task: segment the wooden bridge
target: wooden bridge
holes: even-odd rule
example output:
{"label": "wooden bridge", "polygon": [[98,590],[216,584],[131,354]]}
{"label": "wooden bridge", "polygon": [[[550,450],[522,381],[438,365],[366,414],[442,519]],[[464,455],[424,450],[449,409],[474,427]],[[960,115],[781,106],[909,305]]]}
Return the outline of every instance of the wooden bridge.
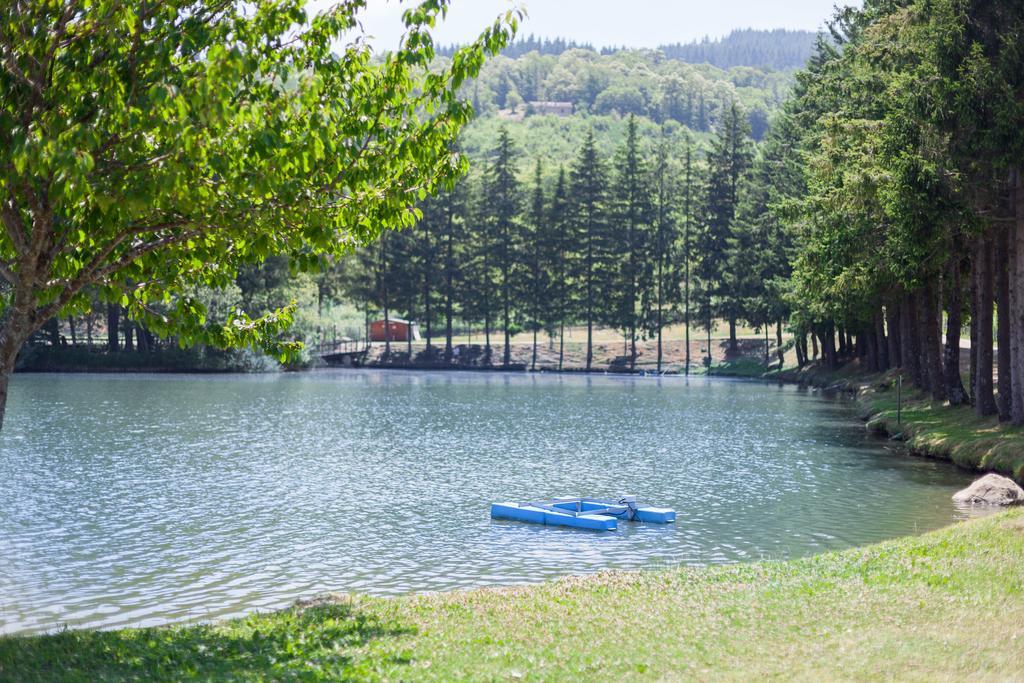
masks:
{"label": "wooden bridge", "polygon": [[346,339],[338,341],[325,341],[317,346],[317,353],[324,362],[331,366],[342,367],[358,367],[363,364],[368,353],[370,346],[366,340],[352,340]]}

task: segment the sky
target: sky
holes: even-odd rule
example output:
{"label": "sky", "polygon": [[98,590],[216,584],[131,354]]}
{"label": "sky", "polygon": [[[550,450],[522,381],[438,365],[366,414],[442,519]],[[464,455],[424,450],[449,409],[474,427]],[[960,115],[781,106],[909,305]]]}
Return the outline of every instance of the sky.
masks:
{"label": "sky", "polygon": [[[654,47],[677,42],[687,42],[707,36],[717,38],[739,28],[771,29],[778,28],[818,30],[832,13],[834,4],[851,4],[857,0],[515,0],[453,0],[448,18],[435,32],[438,44],[463,43],[473,39],[500,14],[515,6],[523,7],[528,15],[520,29],[520,36],[561,37],[596,46]],[[362,14],[364,30],[375,37],[374,46],[379,49],[396,48],[402,30],[400,15],[412,3],[393,0],[369,0],[367,8]],[[330,0],[312,0],[310,6],[315,9],[331,5]]]}

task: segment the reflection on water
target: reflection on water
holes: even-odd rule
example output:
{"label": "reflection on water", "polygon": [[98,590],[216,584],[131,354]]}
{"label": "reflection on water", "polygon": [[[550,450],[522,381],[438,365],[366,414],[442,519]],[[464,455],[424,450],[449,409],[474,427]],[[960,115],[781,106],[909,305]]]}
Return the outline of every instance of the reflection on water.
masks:
{"label": "reflection on water", "polygon": [[[566,573],[791,557],[932,529],[963,515],[949,499],[970,477],[942,463],[906,457],[867,437],[848,406],[788,387],[723,380],[350,371],[323,371],[297,375],[245,376],[17,376],[0,445],[0,631],[18,631],[70,626],[148,625],[190,618],[225,616],[286,605],[298,596],[329,589],[383,594],[538,581]],[[490,521],[489,502],[571,495],[613,496],[626,493],[678,509],[676,525],[621,525],[618,532],[598,533]]]}

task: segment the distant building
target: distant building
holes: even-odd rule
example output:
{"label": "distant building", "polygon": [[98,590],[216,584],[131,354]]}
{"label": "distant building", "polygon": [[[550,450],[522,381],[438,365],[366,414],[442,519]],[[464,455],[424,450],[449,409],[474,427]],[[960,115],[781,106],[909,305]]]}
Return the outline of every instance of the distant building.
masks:
{"label": "distant building", "polygon": [[405,342],[410,340],[410,334],[412,341],[419,341],[421,337],[418,324],[416,323],[397,318],[389,318],[388,323],[388,329],[391,334],[386,334],[385,322],[383,319],[374,321],[370,323],[370,340],[373,342],[384,342],[389,340],[393,342]]}
{"label": "distant building", "polygon": [[549,101],[530,101],[527,105],[529,111],[536,115],[553,115],[563,117],[573,116],[574,106],[572,102]]}

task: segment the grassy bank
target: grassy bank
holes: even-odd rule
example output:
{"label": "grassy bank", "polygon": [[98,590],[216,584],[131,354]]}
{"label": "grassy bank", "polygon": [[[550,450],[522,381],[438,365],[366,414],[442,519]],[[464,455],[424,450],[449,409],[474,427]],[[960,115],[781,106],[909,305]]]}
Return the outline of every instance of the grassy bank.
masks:
{"label": "grassy bank", "polygon": [[897,393],[887,380],[865,388],[861,397],[869,410],[868,427],[874,431],[904,440],[912,451],[921,455],[950,460],[964,468],[998,472],[1024,483],[1024,430],[999,422],[997,417],[978,417],[969,406],[953,408],[917,395],[911,395],[910,399],[902,401],[902,410],[897,408]]}
{"label": "grassy bank", "polygon": [[904,441],[909,449],[916,455],[951,461],[965,469],[997,472],[1024,483],[1024,428],[1016,428],[993,417],[978,417],[970,406],[953,407],[934,401],[905,381],[901,396],[896,389],[896,373],[866,374],[859,372],[856,362],[834,372],[811,366],[802,371],[789,370],[764,376],[813,386],[838,388],[855,394],[862,407],[868,428],[878,434]]}
{"label": "grassy bank", "polygon": [[50,636],[0,639],[0,679],[25,681],[76,680],[519,680],[755,678],[950,680],[976,676],[997,681],[1024,678],[1024,572],[1024,510],[1018,509],[915,537],[793,561],[633,573],[614,573],[555,581],[538,586],[412,596],[393,599],[361,597],[214,624],[111,632],[69,631]]}

